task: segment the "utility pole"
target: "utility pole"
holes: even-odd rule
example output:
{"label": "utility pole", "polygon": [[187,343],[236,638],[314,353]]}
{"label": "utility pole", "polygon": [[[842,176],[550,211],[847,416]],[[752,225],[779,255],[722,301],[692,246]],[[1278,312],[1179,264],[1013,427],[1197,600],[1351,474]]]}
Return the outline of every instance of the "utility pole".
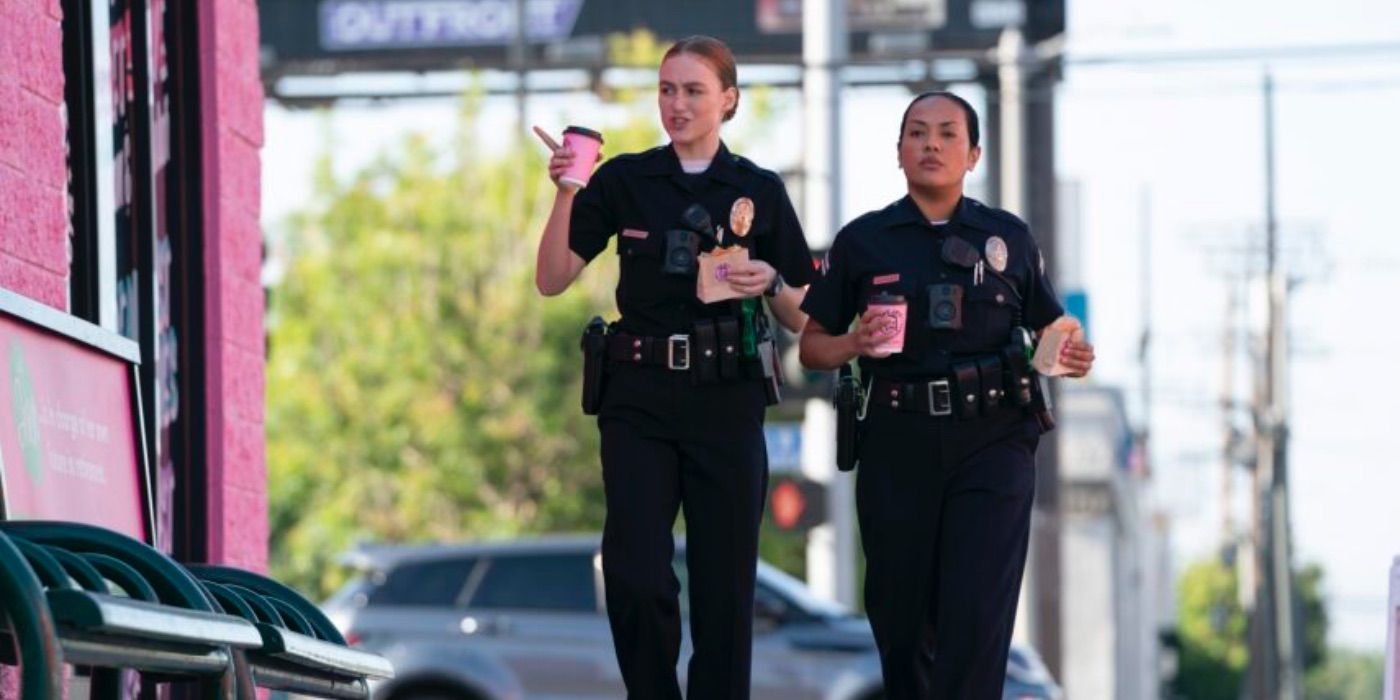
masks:
{"label": "utility pole", "polygon": [[[847,57],[846,3],[841,0],[809,0],[803,4],[804,193],[802,198],[804,228],[813,247],[828,247],[840,221],[840,115],[841,69]],[[806,558],[807,582],[816,593],[854,608],[856,604],[854,495],[851,475],[836,471],[834,448],[836,414],[828,401],[808,400],[803,424],[803,474],[827,486],[828,522],[809,531]]]}
{"label": "utility pole", "polygon": [[515,132],[516,139],[523,140],[528,126],[526,113],[528,90],[527,82],[528,78],[528,0],[515,0],[515,27],[514,38],[510,48],[509,58],[511,66],[516,71],[516,86],[514,91],[517,125]]}
{"label": "utility pole", "polygon": [[[515,29],[508,55],[510,64],[517,74],[514,95],[516,122],[514,132],[514,146],[521,152],[529,145],[526,133],[529,128],[527,112],[528,88],[528,0],[514,0]],[[511,189],[511,211],[522,217],[517,225],[523,228],[528,217],[525,213],[529,211],[527,196],[530,189],[524,185],[527,170],[525,158],[516,158],[513,166],[519,186]],[[530,255],[527,236],[510,236],[507,249],[509,256],[516,259]]]}
{"label": "utility pole", "polygon": [[1026,49],[1023,36],[1019,28],[1009,27],[1002,31],[997,47],[998,79],[1000,105],[999,144],[999,207],[1019,216],[1026,218],[1025,177],[1026,109],[1024,98],[1024,78],[1022,62],[1026,59]]}
{"label": "utility pole", "polygon": [[1142,325],[1139,346],[1139,361],[1141,406],[1141,442],[1145,460],[1147,457],[1151,431],[1152,401],[1151,351],[1152,329],[1151,322],[1152,314],[1151,198],[1149,190],[1144,186],[1140,195],[1140,275],[1142,292],[1140,314]]}
{"label": "utility pole", "polygon": [[1222,382],[1220,400],[1222,427],[1221,522],[1221,541],[1222,551],[1230,551],[1235,545],[1233,510],[1233,486],[1237,439],[1234,418],[1235,401],[1234,397],[1237,324],[1240,303],[1239,282],[1227,273],[1225,279],[1226,293],[1225,316],[1222,332]]}
{"label": "utility pole", "polygon": [[1268,301],[1266,336],[1255,410],[1256,442],[1256,495],[1260,506],[1256,521],[1258,588],[1250,626],[1251,651],[1248,696],[1262,700],[1294,700],[1301,697],[1301,635],[1297,602],[1293,584],[1288,499],[1286,378],[1288,362],[1286,311],[1287,280],[1278,262],[1278,227],[1276,217],[1274,139],[1273,77],[1267,71],[1263,79],[1266,188],[1265,192],[1266,278]]}
{"label": "utility pole", "polygon": [[[1014,23],[1003,29],[994,55],[996,67],[988,112],[988,135],[996,139],[990,170],[992,190],[998,206],[1027,220],[1045,256],[1046,274],[1056,279],[1056,178],[1054,158],[1054,112],[1053,85],[1057,78],[1058,60],[1039,60],[1027,46],[1021,28]],[[1030,544],[1016,635],[1026,637],[1038,649],[1051,673],[1061,676],[1062,646],[1061,616],[1062,612],[1060,545],[1058,434],[1053,431],[1042,436],[1037,456],[1036,495],[1031,525]],[[1053,381],[1050,386],[1052,402],[1058,391]]]}

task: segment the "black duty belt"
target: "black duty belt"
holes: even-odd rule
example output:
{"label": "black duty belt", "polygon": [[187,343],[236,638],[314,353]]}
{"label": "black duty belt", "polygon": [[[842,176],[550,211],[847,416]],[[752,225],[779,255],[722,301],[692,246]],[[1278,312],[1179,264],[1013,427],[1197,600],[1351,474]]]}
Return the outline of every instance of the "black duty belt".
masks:
{"label": "black duty belt", "polygon": [[915,381],[891,380],[877,377],[873,380],[869,394],[869,402],[899,410],[933,416],[956,416],[963,419],[971,419],[991,414],[1004,407],[1017,404],[1006,392],[1008,379],[1002,369],[1001,359],[992,355],[953,365],[952,375],[927,380]]}
{"label": "black duty belt", "polygon": [[904,411],[927,414],[933,416],[947,416],[953,413],[952,382],[946,378],[929,381],[911,382],[895,381],[877,378],[873,383],[870,390],[870,402],[876,404]]}
{"label": "black duty belt", "polygon": [[665,337],[639,336],[618,332],[608,336],[608,356],[610,360],[619,362],[661,366],[678,371],[688,371],[691,366],[691,343],[690,336],[686,334],[675,334]]}

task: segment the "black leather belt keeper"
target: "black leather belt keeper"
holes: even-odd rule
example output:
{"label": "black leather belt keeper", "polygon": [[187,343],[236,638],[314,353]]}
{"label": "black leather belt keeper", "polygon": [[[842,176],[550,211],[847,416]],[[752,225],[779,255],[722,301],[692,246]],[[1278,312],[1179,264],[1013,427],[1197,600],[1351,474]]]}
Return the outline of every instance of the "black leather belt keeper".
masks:
{"label": "black leather belt keeper", "polygon": [[990,414],[997,409],[1004,393],[1003,384],[1002,364],[1000,358],[993,356],[978,358],[977,365],[982,392],[982,410],[984,414]]}
{"label": "black leather belt keeper", "polygon": [[710,383],[718,381],[719,350],[717,338],[716,323],[710,319],[700,319],[695,322],[695,331],[693,338],[695,345],[692,349],[692,365],[693,377],[696,383]]}
{"label": "black leather belt keeper", "polygon": [[977,362],[966,362],[951,366],[954,389],[954,401],[955,411],[961,419],[973,419],[980,415],[981,384]]}
{"label": "black leather belt keeper", "polygon": [[739,378],[740,337],[738,319],[730,317],[717,319],[715,323],[718,337],[719,363],[719,375],[721,379],[730,380]]}
{"label": "black leather belt keeper", "polygon": [[684,347],[686,343],[681,336],[672,338],[639,336],[619,332],[607,335],[607,357],[615,361],[636,364],[670,366],[675,365],[674,369],[684,369],[685,356]]}

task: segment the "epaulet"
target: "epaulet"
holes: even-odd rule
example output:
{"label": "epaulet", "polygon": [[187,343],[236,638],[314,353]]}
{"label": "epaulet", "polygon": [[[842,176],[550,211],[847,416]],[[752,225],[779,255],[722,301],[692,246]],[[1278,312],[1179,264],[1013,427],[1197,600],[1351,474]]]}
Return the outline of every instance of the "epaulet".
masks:
{"label": "epaulet", "polygon": [[837,239],[843,235],[853,235],[862,230],[868,228],[868,225],[889,212],[895,205],[891,205],[883,209],[868,211],[846,223],[837,233]]}
{"label": "epaulet", "polygon": [[634,162],[648,160],[661,154],[669,146],[661,145],[642,151],[619,154],[608,159],[611,161]]}
{"label": "epaulet", "polygon": [[731,154],[735,165],[744,170],[761,176],[768,179],[781,183],[781,177],[775,172],[761,167],[745,157],[737,154]]}
{"label": "epaulet", "polygon": [[1026,222],[1014,214],[1005,210],[986,205],[979,201],[971,198],[967,198],[967,213],[972,216],[977,217],[990,224],[1008,226],[1018,231],[1029,232],[1029,227]]}

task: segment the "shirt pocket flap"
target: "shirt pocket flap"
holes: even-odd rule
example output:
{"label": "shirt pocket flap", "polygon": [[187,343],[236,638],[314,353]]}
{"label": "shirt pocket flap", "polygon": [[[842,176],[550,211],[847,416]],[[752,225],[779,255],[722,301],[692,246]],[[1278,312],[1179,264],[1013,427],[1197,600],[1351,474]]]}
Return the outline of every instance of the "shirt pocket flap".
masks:
{"label": "shirt pocket flap", "polygon": [[980,284],[969,286],[964,292],[966,301],[970,303],[983,303],[1012,308],[1020,308],[1020,302],[1011,287],[1001,280],[989,277]]}
{"label": "shirt pocket flap", "polygon": [[664,234],[636,229],[624,229],[618,236],[618,243],[617,248],[619,256],[625,259],[630,258],[660,258],[664,245]]}

